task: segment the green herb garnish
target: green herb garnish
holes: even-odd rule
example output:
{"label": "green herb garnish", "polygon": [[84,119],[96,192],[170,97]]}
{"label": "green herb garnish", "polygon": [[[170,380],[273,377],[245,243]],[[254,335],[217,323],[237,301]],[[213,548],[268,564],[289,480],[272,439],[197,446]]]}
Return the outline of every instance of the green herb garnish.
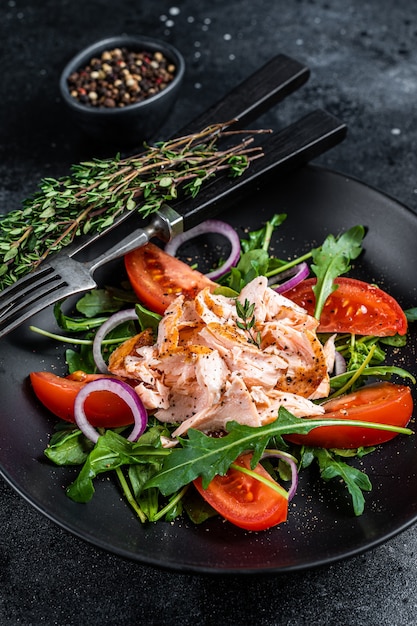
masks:
{"label": "green herb garnish", "polygon": [[254,328],[256,320],[254,313],[255,304],[249,302],[246,298],[243,304],[236,298],[236,311],[239,319],[236,320],[236,324],[238,328],[246,332],[248,337],[248,342],[260,348],[261,340],[261,336],[260,332],[255,332]]}

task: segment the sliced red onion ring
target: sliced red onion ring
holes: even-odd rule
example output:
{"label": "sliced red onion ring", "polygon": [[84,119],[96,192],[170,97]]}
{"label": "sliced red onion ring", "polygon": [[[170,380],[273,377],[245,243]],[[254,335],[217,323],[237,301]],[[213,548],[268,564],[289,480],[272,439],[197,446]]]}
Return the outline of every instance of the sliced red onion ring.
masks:
{"label": "sliced red onion ring", "polygon": [[347,366],[345,358],[337,351],[339,350],[335,350],[335,358],[334,369],[334,373],[336,376],[345,373],[347,369]]}
{"label": "sliced red onion ring", "polygon": [[278,293],[282,294],[298,285],[301,281],[308,277],[310,271],[308,266],[304,261],[287,270],[278,275],[282,281],[283,278],[284,282],[281,282],[278,286],[274,286],[273,289]]}
{"label": "sliced red onion ring", "polygon": [[229,256],[221,267],[206,274],[210,279],[215,280],[227,273],[230,269],[238,263],[241,249],[239,237],[234,228],[225,222],[218,220],[207,220],[202,223],[176,236],[166,244],[164,250],[172,256],[176,256],[178,250],[181,245],[187,241],[202,234],[215,233],[220,234],[227,238],[231,244],[231,250]]}
{"label": "sliced red onion ring", "polygon": [[116,394],[120,398],[128,405],[132,412],[134,420],[134,426],[128,438],[129,441],[136,441],[146,428],[148,418],[146,410],[141,400],[132,387],[120,380],[108,378],[101,378],[89,382],[79,391],[76,397],[74,405],[74,415],[76,423],[85,436],[95,443],[98,441],[99,435],[96,429],[91,425],[86,416],[84,405],[87,398],[91,393],[105,391]]}
{"label": "sliced red onion ring", "polygon": [[289,454],[282,451],[276,450],[266,450],[262,456],[262,459],[270,457],[275,457],[280,459],[290,465],[291,471],[291,485],[288,491],[288,500],[290,501],[294,496],[296,492],[298,485],[298,470],[297,466],[296,461],[293,456]]}
{"label": "sliced red onion ring", "polygon": [[120,311],[114,314],[105,322],[101,325],[96,334],[93,343],[93,357],[98,371],[105,374],[110,373],[102,356],[101,345],[106,336],[115,328],[124,322],[132,320],[137,321],[137,315],[134,308],[126,310]]}

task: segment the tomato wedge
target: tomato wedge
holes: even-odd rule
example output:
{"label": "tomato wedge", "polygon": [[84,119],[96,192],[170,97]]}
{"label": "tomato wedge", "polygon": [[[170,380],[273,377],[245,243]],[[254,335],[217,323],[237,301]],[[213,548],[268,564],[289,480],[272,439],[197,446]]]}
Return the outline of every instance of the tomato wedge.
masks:
{"label": "tomato wedge", "polygon": [[[201,478],[194,479],[194,485],[205,500],[222,516],[235,525],[247,530],[258,531],[266,529],[286,521],[288,510],[288,499],[283,495],[259,481],[231,467],[224,476],[216,475],[205,490],[203,487]],[[248,453],[237,458],[235,463],[249,470],[252,454]],[[261,464],[258,464],[254,471],[269,480],[274,481]]]}
{"label": "tomato wedge", "polygon": [[369,385],[349,394],[330,400],[324,404],[326,418],[341,420],[341,426],[325,426],[316,428],[305,435],[292,434],[284,436],[286,440],[299,445],[327,448],[353,448],[374,446],[392,439],[396,436],[395,432],[384,431],[361,427],[349,426],[343,426],[343,420],[359,420],[396,426],[405,427],[411,418],[413,411],[413,401],[410,388],[404,385],[398,385],[387,382],[382,382]]}
{"label": "tomato wedge", "polygon": [[204,275],[180,260],[166,253],[156,245],[149,243],[129,253],[124,258],[126,270],[132,287],[140,301],[149,309],[162,315],[168,306],[178,295],[183,294],[186,299],[193,299],[199,291],[208,286],[212,289],[217,288],[216,284]]}
{"label": "tomato wedge", "polygon": [[[404,335],[407,331],[407,319],[401,307],[394,298],[378,287],[356,279],[344,277],[340,277],[334,280],[338,287],[327,299],[320,319],[319,332],[335,332],[359,334],[363,335],[390,336],[397,334]],[[283,294],[292,301],[306,309],[310,315],[314,315],[315,303],[315,296],[312,289],[316,282],[316,278],[310,278],[301,282],[297,286]]]}
{"label": "tomato wedge", "polygon": [[[61,377],[49,372],[38,371],[30,373],[31,384],[36,395],[43,405],[55,415],[66,421],[74,423],[74,404],[76,396],[81,388],[88,382],[100,378],[109,378],[105,375],[86,374],[82,372],[77,372],[66,377]],[[126,403],[113,393],[106,391],[98,391],[90,395],[87,399],[84,406],[87,418],[94,427],[113,428],[132,424],[134,420],[131,412]],[[116,375],[110,378],[117,378]]]}

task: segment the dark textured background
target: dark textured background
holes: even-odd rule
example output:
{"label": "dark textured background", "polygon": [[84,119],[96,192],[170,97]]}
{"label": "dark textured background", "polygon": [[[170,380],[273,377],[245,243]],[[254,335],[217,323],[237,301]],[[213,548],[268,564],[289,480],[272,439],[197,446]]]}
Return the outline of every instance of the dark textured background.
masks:
{"label": "dark textured background", "polygon": [[[59,97],[58,82],[60,71],[73,54],[96,39],[122,33],[138,33],[163,38],[180,48],[188,66],[181,99],[159,136],[167,137],[279,51],[308,63],[312,73],[309,83],[261,122],[275,129],[319,105],[343,119],[349,126],[348,139],[317,162],[358,178],[382,190],[417,210],[416,154],[417,36],[417,5],[409,0],[338,0],[246,1],[205,0],[180,2],[124,0],[3,0],[0,6],[0,212],[18,208],[24,198],[33,193],[41,177],[66,175],[70,164],[96,154],[95,147],[70,126]],[[141,624],[174,624],[339,625],[414,625],[417,605],[416,532],[414,527],[371,552],[323,569],[288,575],[211,577],[169,573],[135,564],[94,548],[64,531],[34,510],[4,483],[0,484],[0,625]]]}

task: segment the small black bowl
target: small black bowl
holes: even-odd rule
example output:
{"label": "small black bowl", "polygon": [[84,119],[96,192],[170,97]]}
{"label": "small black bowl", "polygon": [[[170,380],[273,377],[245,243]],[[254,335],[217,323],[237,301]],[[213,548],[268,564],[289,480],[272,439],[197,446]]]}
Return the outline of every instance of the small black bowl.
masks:
{"label": "small black bowl", "polygon": [[[185,71],[185,62],[180,52],[168,43],[143,36],[122,35],[101,40],[89,46],[76,55],[65,67],[60,77],[60,89],[63,100],[70,112],[73,119],[84,132],[101,143],[106,143],[116,147],[126,147],[140,144],[151,139],[163,124],[172,109],[179,94]],[[152,54],[159,52],[175,67],[174,77],[164,89],[138,102],[127,104],[122,108],[117,107],[111,108],[104,106],[91,106],[81,102],[71,94],[68,84],[68,79],[70,75],[86,66],[92,58],[99,57],[103,52],[123,48],[133,52],[148,52]]]}

